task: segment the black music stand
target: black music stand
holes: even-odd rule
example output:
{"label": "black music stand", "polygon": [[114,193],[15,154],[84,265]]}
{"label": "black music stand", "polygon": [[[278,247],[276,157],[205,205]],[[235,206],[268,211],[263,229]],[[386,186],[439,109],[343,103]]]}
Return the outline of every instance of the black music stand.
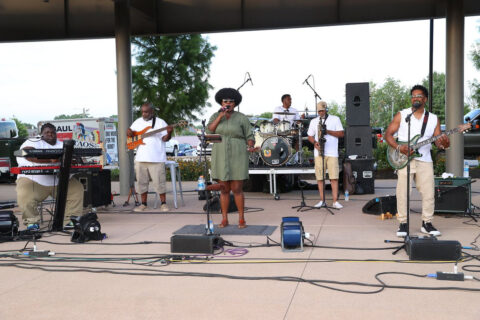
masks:
{"label": "black music stand", "polygon": [[[208,135],[205,133],[206,129],[206,121],[205,118],[202,122],[202,128],[201,133],[198,137],[200,141],[201,151],[199,159],[200,164],[202,161],[202,157],[203,155],[204,169],[204,173],[205,181],[207,181],[208,174],[208,170],[206,150],[209,142],[214,143],[218,143],[222,141],[221,136],[216,134]],[[208,194],[207,187],[204,191],[206,203],[205,207],[206,207],[207,220],[205,232],[205,235],[214,235],[210,227],[210,200]]]}

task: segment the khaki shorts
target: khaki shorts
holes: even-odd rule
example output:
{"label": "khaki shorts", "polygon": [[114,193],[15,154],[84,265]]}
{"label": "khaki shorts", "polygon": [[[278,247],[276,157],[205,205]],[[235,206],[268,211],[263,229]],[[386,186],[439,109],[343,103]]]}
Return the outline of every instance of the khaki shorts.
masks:
{"label": "khaki shorts", "polygon": [[161,162],[157,163],[147,162],[135,162],[135,169],[137,181],[137,192],[142,193],[148,192],[148,188],[150,179],[152,180],[153,187],[156,192],[160,194],[166,193],[166,182],[165,167],[165,163]]}
{"label": "khaki shorts", "polygon": [[[328,174],[328,178],[331,180],[338,180],[339,176],[339,172],[338,157],[334,157],[326,156],[325,158],[325,162],[324,164],[327,170]],[[322,158],[321,156],[317,156],[316,158],[315,156],[315,171],[316,179],[319,180],[323,180],[323,175]]]}

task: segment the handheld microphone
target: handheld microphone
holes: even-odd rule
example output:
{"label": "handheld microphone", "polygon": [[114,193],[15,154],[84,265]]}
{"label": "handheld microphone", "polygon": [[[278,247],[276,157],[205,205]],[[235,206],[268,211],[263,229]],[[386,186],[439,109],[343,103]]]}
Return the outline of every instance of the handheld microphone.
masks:
{"label": "handheld microphone", "polygon": [[311,73],[304,81],[302,84],[305,84],[312,75]]}

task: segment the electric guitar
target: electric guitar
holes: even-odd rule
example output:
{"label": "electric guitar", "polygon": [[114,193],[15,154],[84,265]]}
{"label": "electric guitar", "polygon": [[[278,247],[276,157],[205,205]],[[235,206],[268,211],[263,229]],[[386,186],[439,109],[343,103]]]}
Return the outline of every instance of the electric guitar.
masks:
{"label": "electric guitar", "polygon": [[[153,135],[159,132],[166,130],[168,126],[166,127],[161,128],[153,130],[154,131],[147,132],[151,127],[152,126],[148,126],[143,129],[144,130],[138,131],[133,131],[134,135],[133,137],[128,137],[127,135],[127,148],[130,150],[137,148],[139,145],[144,144],[143,139]],[[188,122],[184,120],[181,120],[177,123],[170,126],[175,127],[186,127],[188,124]]]}
{"label": "electric guitar", "polygon": [[[416,150],[423,146],[430,144],[438,139],[441,135],[433,137],[418,143],[416,142],[420,139],[420,135],[415,135],[411,141],[410,148],[414,150],[414,153],[409,157],[397,150],[388,145],[387,152],[387,159],[392,168],[396,170],[401,169],[406,166],[409,161],[414,158],[422,156]],[[471,128],[471,123],[465,123],[453,129],[444,132],[443,134],[448,135],[459,132],[465,132]],[[402,142],[397,141],[400,145],[408,143],[406,142]]]}

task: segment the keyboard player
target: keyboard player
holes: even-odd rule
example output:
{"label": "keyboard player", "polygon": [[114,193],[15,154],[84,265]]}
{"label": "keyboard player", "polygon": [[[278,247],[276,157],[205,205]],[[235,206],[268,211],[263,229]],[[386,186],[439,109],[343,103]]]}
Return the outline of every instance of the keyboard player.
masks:
{"label": "keyboard player", "polygon": [[[54,175],[32,175],[18,174],[16,184],[17,202],[22,214],[23,223],[27,226],[27,230],[34,231],[39,230],[39,226],[40,216],[38,210],[38,204],[43,201],[49,196],[55,197],[56,193],[56,187],[58,183],[58,178]],[[72,229],[73,225],[70,221],[70,216],[74,215],[81,216],[83,212],[83,195],[84,191],[83,186],[76,178],[70,177],[66,202],[64,221],[64,229]],[[19,149],[59,149],[63,148],[63,142],[57,140],[56,129],[51,123],[45,123],[41,128],[41,140],[26,140]],[[60,159],[45,159],[17,157],[18,165],[23,167],[28,166],[50,166],[55,164],[60,165]]]}

